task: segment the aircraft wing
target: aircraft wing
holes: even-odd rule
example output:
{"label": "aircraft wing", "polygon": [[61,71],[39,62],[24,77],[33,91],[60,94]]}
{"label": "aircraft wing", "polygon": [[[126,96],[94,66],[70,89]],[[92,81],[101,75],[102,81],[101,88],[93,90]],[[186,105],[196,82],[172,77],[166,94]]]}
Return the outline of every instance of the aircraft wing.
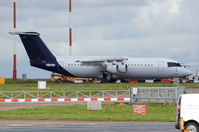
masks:
{"label": "aircraft wing", "polygon": [[86,65],[102,65],[110,63],[121,63],[129,59],[125,57],[109,57],[105,58],[107,57],[103,57],[101,58],[89,58],[78,60],[76,61]]}

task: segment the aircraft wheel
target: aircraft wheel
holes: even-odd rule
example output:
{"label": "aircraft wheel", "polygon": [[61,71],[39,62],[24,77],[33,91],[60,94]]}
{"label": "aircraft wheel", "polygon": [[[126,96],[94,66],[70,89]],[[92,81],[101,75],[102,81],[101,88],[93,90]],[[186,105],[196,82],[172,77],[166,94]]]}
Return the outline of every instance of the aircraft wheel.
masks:
{"label": "aircraft wheel", "polygon": [[62,83],[62,81],[60,78],[58,79],[57,80],[58,83]]}

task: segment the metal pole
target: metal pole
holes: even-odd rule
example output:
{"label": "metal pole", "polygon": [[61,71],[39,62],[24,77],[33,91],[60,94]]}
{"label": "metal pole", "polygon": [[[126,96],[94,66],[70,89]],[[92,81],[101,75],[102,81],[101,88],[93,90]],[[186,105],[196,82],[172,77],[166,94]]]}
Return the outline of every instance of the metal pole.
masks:
{"label": "metal pole", "polygon": [[69,5],[68,10],[69,8],[68,12],[69,10],[69,54],[71,57],[72,53],[72,31],[71,20],[72,6],[72,0],[69,0]]}
{"label": "metal pole", "polygon": [[71,48],[72,46],[72,28],[70,26],[69,31],[69,44]]}
{"label": "metal pole", "polygon": [[13,5],[13,27],[15,30],[16,26],[16,2],[14,0]]}
{"label": "metal pole", "polygon": [[[17,73],[16,58],[17,58],[16,55],[16,43],[13,35],[13,80],[16,80],[17,78]],[[16,3],[14,0],[13,5],[13,31],[15,31],[16,27]]]}
{"label": "metal pole", "polygon": [[130,107],[132,104],[132,88],[129,89],[130,102]]}

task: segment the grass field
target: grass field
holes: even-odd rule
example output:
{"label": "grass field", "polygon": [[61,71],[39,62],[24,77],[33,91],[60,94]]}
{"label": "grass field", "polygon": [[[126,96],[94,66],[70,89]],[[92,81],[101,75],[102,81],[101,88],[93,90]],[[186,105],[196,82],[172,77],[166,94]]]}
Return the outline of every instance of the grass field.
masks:
{"label": "grass field", "polygon": [[[176,111],[176,107],[172,105],[168,104],[147,104],[147,115],[131,115],[132,107],[127,104],[121,104],[102,104],[103,111],[88,111],[86,108],[86,104],[79,104],[64,106],[54,106],[38,108],[25,109],[21,109],[8,111],[0,111],[0,119],[12,119],[35,120],[72,120],[95,121],[175,121]],[[95,84],[89,83],[83,84],[79,84],[65,83],[61,84],[52,82],[50,80],[40,79],[41,80],[47,81],[47,90],[105,90],[125,90],[131,87],[172,87],[176,85],[170,84],[163,84],[157,83],[153,84],[139,83],[134,84],[126,83],[122,83],[116,84],[118,83]],[[5,85],[0,85],[0,91],[39,91],[37,88],[37,83],[38,79],[30,79],[26,81],[20,80],[14,81],[8,78]],[[188,88],[199,88],[199,84],[180,84]]]}
{"label": "grass field", "polygon": [[176,111],[176,107],[170,104],[148,104],[147,107],[147,115],[132,115],[132,107],[127,104],[120,103],[122,104],[103,104],[102,106],[103,110],[99,111],[88,111],[86,107],[86,104],[79,104],[64,106],[54,106],[38,108],[26,109],[21,109],[9,111],[1,111],[0,114],[0,119],[13,119],[34,120],[71,120],[92,121],[164,121],[171,122],[175,121]]}
{"label": "grass field", "polygon": [[[39,80],[43,80],[47,81],[47,88],[49,88],[45,90],[48,90],[87,90],[125,90],[129,88],[130,87],[172,87],[177,85],[170,84],[154,83],[155,84],[142,83],[138,83],[134,84],[130,83],[118,83],[120,84],[115,83],[97,84],[89,83],[81,84],[63,83],[64,84],[55,83],[49,80],[41,79],[31,79],[26,81],[20,80],[14,81],[10,79],[6,79],[6,84],[4,85],[0,85],[0,91],[38,91],[37,86],[37,81]],[[199,88],[199,84],[180,84],[180,86],[184,86],[188,88]]]}

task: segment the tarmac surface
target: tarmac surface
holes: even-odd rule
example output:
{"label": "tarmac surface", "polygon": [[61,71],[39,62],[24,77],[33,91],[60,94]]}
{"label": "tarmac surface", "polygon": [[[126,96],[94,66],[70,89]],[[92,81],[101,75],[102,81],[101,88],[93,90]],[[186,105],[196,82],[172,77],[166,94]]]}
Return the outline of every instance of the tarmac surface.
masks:
{"label": "tarmac surface", "polygon": [[[179,132],[179,130],[176,130],[174,126],[176,124],[173,122],[106,122],[103,121],[99,122],[77,121],[34,121],[16,120],[6,120],[0,120],[0,132],[48,132],[98,132],[147,132]],[[5,123],[7,124],[3,123],[3,122],[7,122]],[[6,123],[10,123],[11,124],[8,124]]]}
{"label": "tarmac surface", "polygon": [[188,88],[188,93],[194,93],[192,94],[196,93],[194,94],[199,93],[199,88]]}

